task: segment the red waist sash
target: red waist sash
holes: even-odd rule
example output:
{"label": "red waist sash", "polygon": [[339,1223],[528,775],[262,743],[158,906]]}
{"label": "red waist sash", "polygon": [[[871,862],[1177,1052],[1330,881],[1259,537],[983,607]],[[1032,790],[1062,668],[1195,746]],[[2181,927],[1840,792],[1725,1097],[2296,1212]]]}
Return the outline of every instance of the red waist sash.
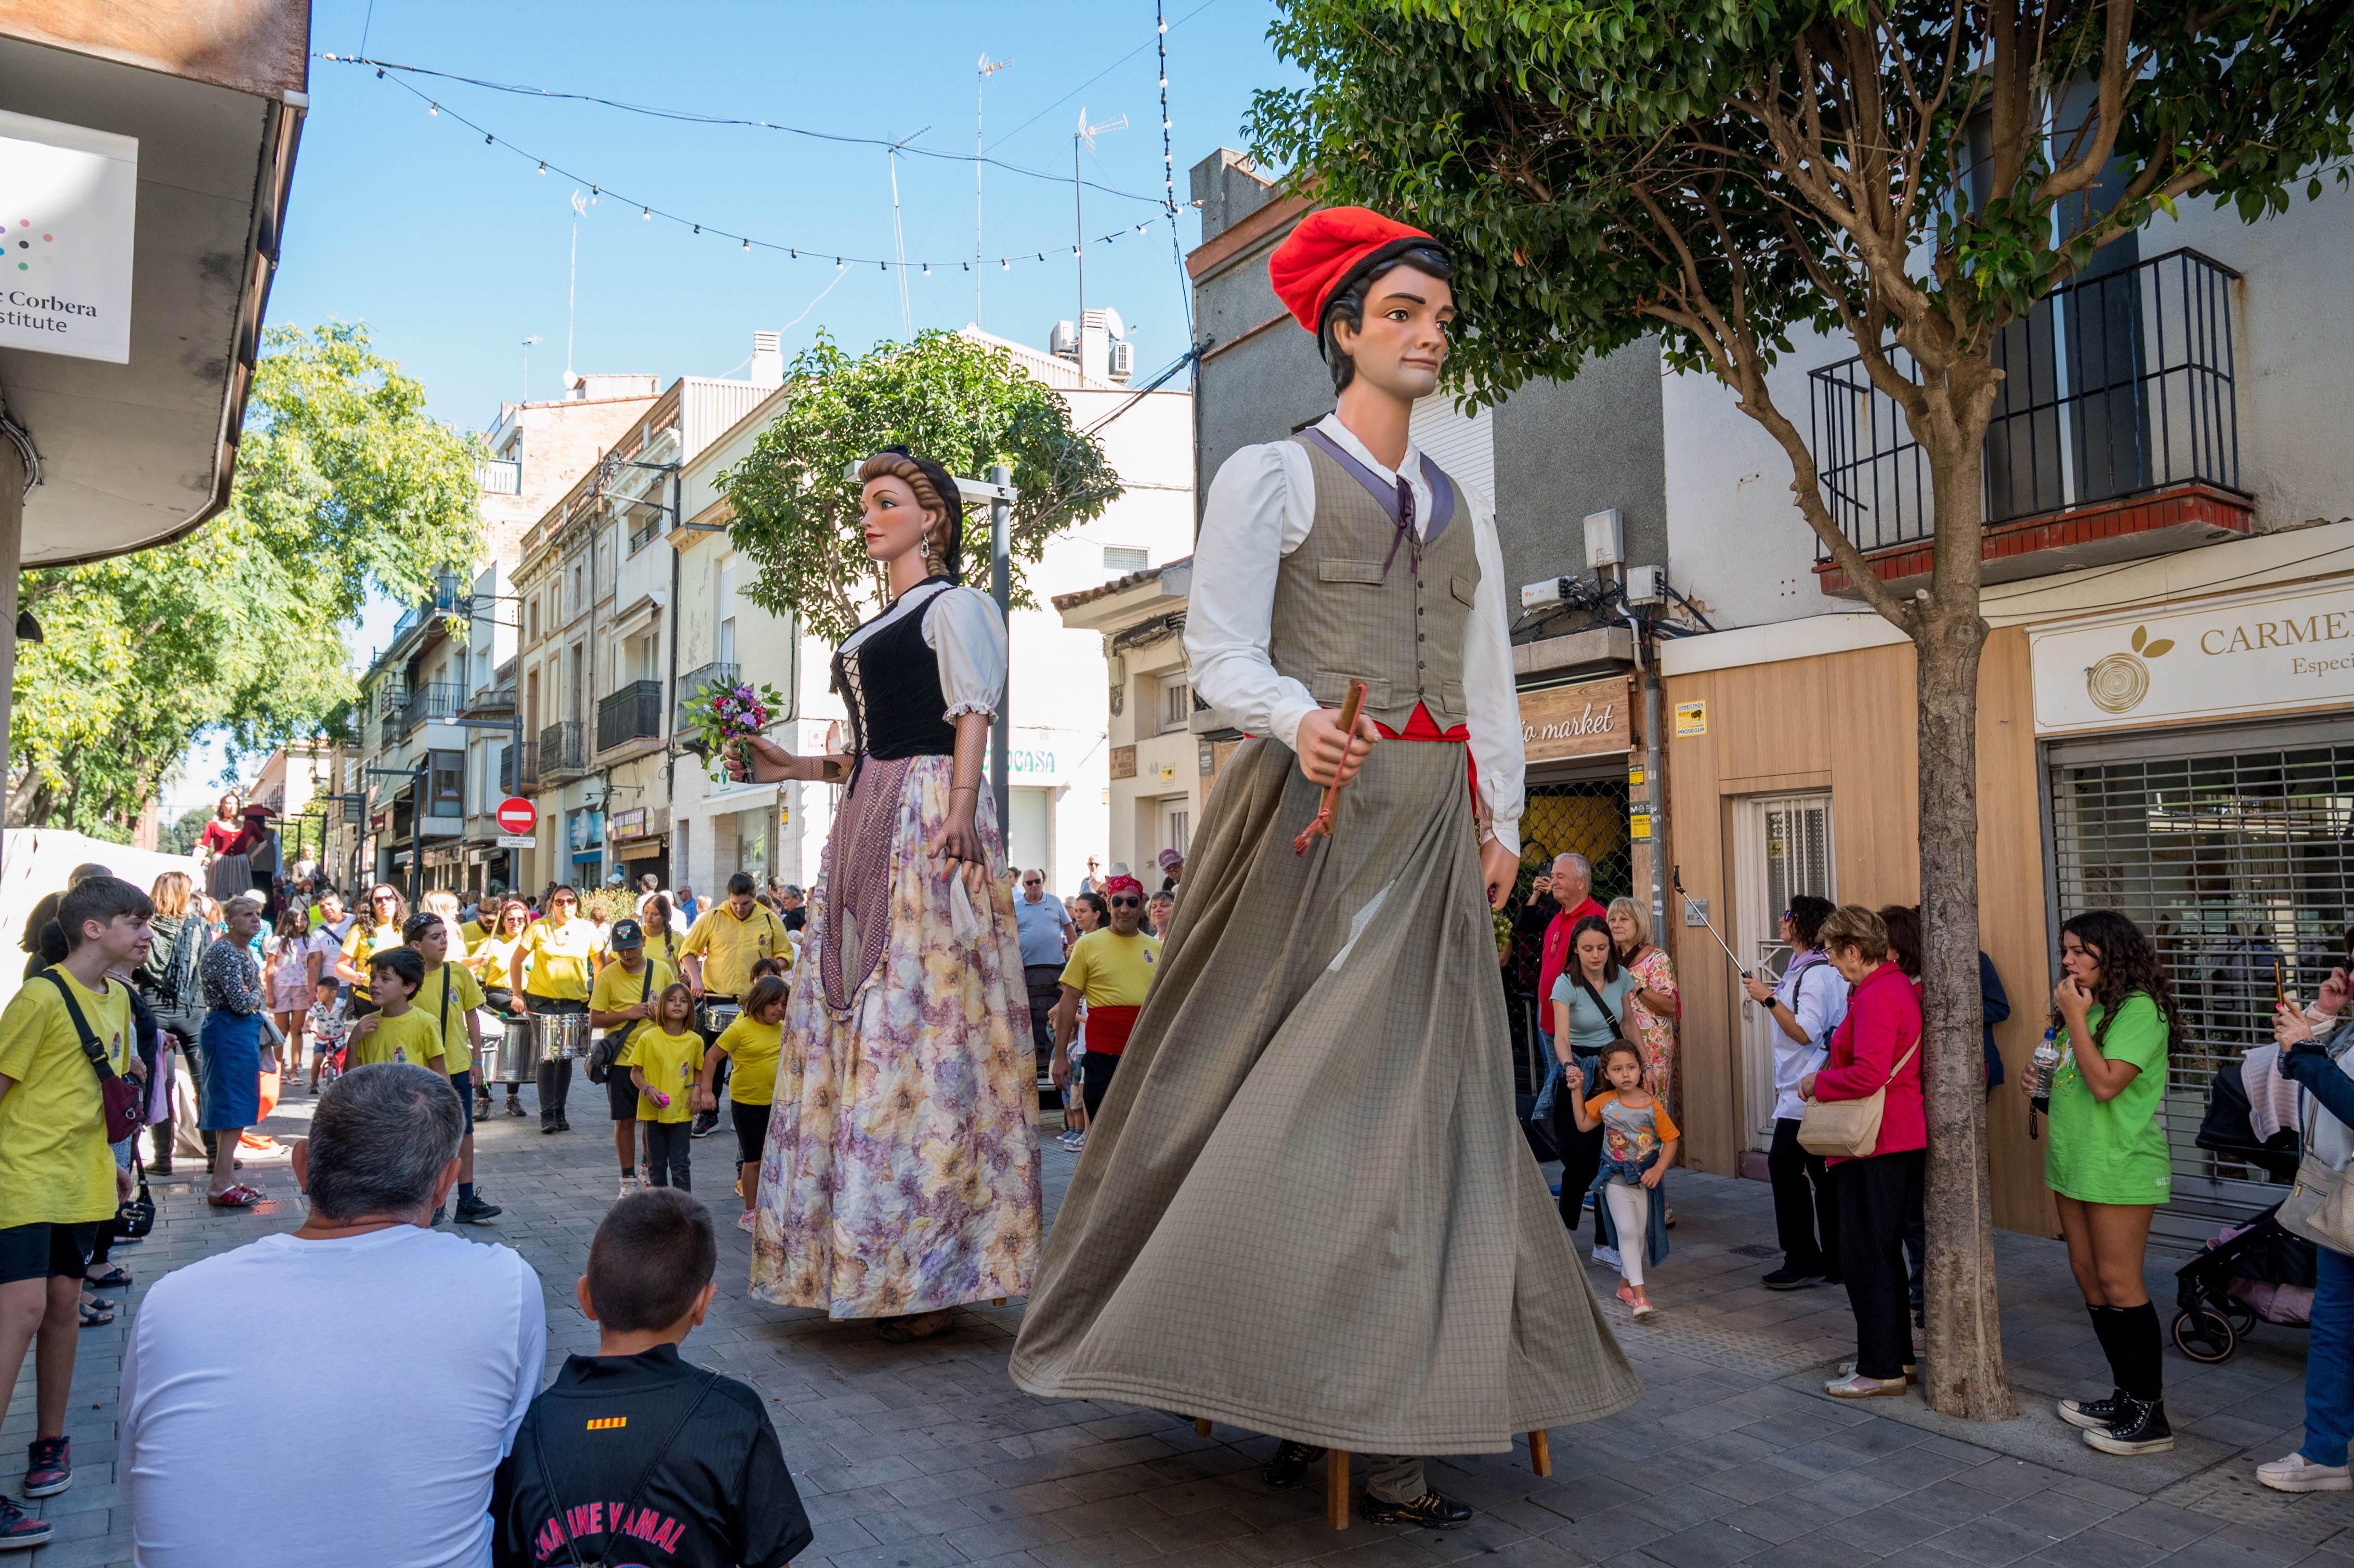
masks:
{"label": "red waist sash", "polygon": [[1090,1004],[1087,1012],[1086,1048],[1088,1053],[1113,1055],[1122,1054],[1140,1012],[1140,1005]]}
{"label": "red waist sash", "polygon": [[[1385,739],[1435,742],[1469,742],[1468,725],[1458,724],[1442,732],[1423,703],[1418,701],[1403,730],[1394,730],[1376,721],[1376,729]],[[1476,815],[1479,806],[1476,760],[1469,758],[1467,750],[1467,778],[1470,801]]]}

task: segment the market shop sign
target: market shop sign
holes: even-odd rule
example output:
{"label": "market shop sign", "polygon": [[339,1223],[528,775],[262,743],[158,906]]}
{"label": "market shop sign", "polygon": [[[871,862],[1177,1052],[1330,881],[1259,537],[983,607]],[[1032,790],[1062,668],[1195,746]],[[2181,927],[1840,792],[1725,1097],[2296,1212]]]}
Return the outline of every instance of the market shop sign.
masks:
{"label": "market shop sign", "polygon": [[2243,715],[2354,706],[2354,577],[2317,585],[2305,584],[2030,630],[2036,733],[2053,734],[2126,728]]}
{"label": "market shop sign", "polygon": [[1629,681],[1622,677],[1520,693],[1519,703],[1526,757],[1532,762],[1628,752],[1632,747]]}

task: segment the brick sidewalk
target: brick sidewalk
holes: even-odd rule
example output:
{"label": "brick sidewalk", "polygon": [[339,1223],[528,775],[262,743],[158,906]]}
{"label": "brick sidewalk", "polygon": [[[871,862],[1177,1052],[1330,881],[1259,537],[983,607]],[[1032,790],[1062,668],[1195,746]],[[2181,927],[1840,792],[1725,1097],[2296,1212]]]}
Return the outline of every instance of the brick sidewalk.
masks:
{"label": "brick sidewalk", "polygon": [[[1451,1532],[1325,1527],[1318,1478],[1291,1494],[1268,1492],[1256,1474],[1272,1442],[1224,1426],[1207,1440],[1174,1416],[1118,1405],[1037,1401],[1014,1390],[1004,1371],[1020,1307],[967,1312],[948,1341],[889,1348],[870,1329],[748,1300],[748,1237],[723,1224],[720,1297],[687,1353],[763,1391],[819,1535],[797,1566],[1061,1568],[1151,1562],[1175,1568],[1308,1563],[1405,1568],[1483,1556],[1517,1568],[1606,1563],[1618,1568],[1893,1563],[1932,1568],[2032,1562],[2084,1568],[2354,1563],[2354,1494],[2283,1498],[2253,1485],[2253,1462],[2290,1451],[2300,1432],[2304,1334],[2264,1325],[2225,1367],[2202,1368],[2168,1351],[2168,1408],[2180,1438],[2174,1455],[2132,1461],[2090,1452],[2049,1413],[2053,1396],[2107,1390],[2097,1351],[2056,1242],[1999,1236],[2007,1349],[2023,1417],[1994,1426],[1946,1422],[1914,1399],[1841,1404],[1819,1394],[1827,1366],[1853,1349],[1842,1293],[1766,1293],[1755,1281],[1774,1262],[1770,1206],[1764,1184],[1676,1174],[1674,1251],[1651,1285],[1661,1311],[1639,1327],[1606,1303],[1648,1393],[1638,1407],[1606,1423],[1553,1432],[1554,1476],[1534,1478],[1522,1452],[1434,1463],[1434,1482],[1483,1510],[1469,1527]],[[83,1334],[71,1419],[77,1484],[40,1506],[59,1526],[55,1544],[26,1557],[37,1568],[128,1563],[130,1521],[113,1478],[115,1394],[125,1324],[159,1273],[300,1222],[291,1171],[258,1164],[245,1172],[273,1197],[267,1213],[216,1215],[184,1180],[159,1192],[162,1215],[152,1240],[117,1254],[139,1279],[117,1324]],[[514,1245],[542,1273],[550,1310],[549,1365],[596,1344],[569,1292],[614,1187],[610,1139],[594,1118],[567,1137],[541,1138],[535,1121],[495,1118],[482,1129],[482,1188],[507,1212],[493,1227],[461,1233]],[[0,1486],[15,1494],[33,1417],[30,1359],[0,1431]],[[695,1146],[697,1188],[726,1219],[732,1153],[725,1133]],[[1048,1202],[1058,1202],[1075,1159],[1047,1143]],[[2153,1260],[2151,1294],[2171,1319],[2171,1261]],[[310,1102],[299,1098],[270,1130],[299,1135]],[[255,1409],[284,1411],[282,1391],[260,1390]]]}

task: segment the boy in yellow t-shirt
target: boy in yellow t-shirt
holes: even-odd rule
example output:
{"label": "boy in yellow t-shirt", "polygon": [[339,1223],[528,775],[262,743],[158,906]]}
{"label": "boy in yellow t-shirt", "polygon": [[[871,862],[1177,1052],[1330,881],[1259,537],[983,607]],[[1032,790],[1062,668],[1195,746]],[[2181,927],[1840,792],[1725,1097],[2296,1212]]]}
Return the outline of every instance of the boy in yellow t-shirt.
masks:
{"label": "boy in yellow t-shirt", "polygon": [[737,1188],[744,1204],[737,1226],[750,1232],[757,1202],[758,1175],[781,1058],[782,1021],[790,991],[783,978],[771,974],[755,980],[744,999],[743,1011],[705,1053],[699,1092],[700,1104],[716,1107],[714,1082],[716,1067],[723,1058],[733,1063],[730,1094],[731,1115],[738,1145]]}
{"label": "boy in yellow t-shirt", "polygon": [[461,1223],[484,1224],[504,1211],[478,1197],[474,1185],[474,1097],[472,1091],[473,1070],[482,1047],[476,1010],[485,1003],[482,989],[465,965],[449,960],[449,929],[440,916],[426,911],[411,917],[404,928],[407,947],[417,953],[427,972],[426,981],[412,999],[412,1007],[419,1014],[434,1020],[442,1041],[442,1065],[465,1108],[456,1216]]}
{"label": "boy in yellow t-shirt", "polygon": [[[62,1491],[71,1484],[69,1442],[63,1430],[78,1340],[80,1291],[100,1230],[131,1192],[129,1172],[115,1166],[107,1141],[100,1074],[85,1052],[67,999],[78,1010],[112,1070],[137,1075],[143,1070],[132,1043],[130,992],[106,977],[108,969],[135,970],[148,955],[153,906],[132,884],[101,875],[86,878],[63,896],[57,916],[70,947],[64,961],[27,982],[0,1014],[0,1372],[12,1388],[37,1332],[36,1435],[29,1450],[24,1492],[34,1499]],[[0,1545],[32,1548],[49,1540],[48,1528],[0,1497]]]}
{"label": "boy in yellow t-shirt", "polygon": [[[609,1039],[619,1031],[624,1051],[628,1035],[643,1030],[652,1015],[655,1001],[678,977],[667,964],[653,957],[641,923],[627,916],[613,923],[608,937],[611,959],[599,969],[590,991],[588,1012],[591,1028],[605,1031]],[[638,1092],[626,1069],[627,1058],[617,1049],[605,1080],[620,1172],[620,1197],[625,1197],[637,1189]]]}
{"label": "boy in yellow t-shirt", "polygon": [[411,1001],[425,980],[424,962],[415,949],[402,946],[377,954],[369,961],[370,982],[379,1010],[352,1024],[346,1064],[352,1067],[381,1063],[403,1062],[441,1073],[445,1048],[436,1020],[415,1007]]}
{"label": "boy in yellow t-shirt", "polygon": [[689,1131],[705,1045],[692,1028],[694,996],[685,985],[674,982],[660,993],[652,1024],[635,1032],[616,1066],[625,1063],[639,1091],[638,1123],[646,1149],[644,1178],[647,1186],[673,1186],[691,1191]]}

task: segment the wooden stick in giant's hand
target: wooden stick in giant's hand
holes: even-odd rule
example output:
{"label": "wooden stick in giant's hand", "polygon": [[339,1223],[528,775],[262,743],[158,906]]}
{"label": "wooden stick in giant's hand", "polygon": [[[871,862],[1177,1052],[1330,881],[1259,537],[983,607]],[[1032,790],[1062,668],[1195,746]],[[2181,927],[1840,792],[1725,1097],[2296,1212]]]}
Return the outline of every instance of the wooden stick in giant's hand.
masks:
{"label": "wooden stick in giant's hand", "polygon": [[1352,740],[1367,688],[1363,680],[1351,680],[1340,713],[1339,726],[1343,738],[1343,758],[1336,767],[1333,781],[1325,786],[1319,811],[1294,841],[1295,855],[1304,855],[1315,837],[1331,837],[1338,791],[1341,787],[1340,766],[1345,766],[1346,746]]}

